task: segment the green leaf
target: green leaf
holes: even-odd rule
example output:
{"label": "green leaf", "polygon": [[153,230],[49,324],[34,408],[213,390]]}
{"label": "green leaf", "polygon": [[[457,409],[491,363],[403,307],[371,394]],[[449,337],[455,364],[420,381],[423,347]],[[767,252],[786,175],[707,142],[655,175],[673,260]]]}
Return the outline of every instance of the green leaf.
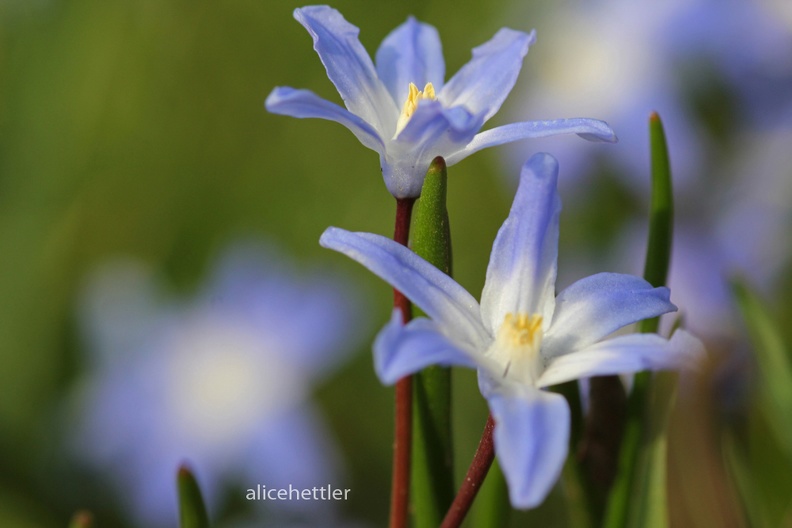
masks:
{"label": "green leaf", "polygon": [[210,524],[201,491],[197,481],[191,471],[186,465],[182,465],[179,469],[177,475],[177,484],[179,500],[180,522],[180,528],[209,528]]}
{"label": "green leaf", "polygon": [[[414,376],[413,449],[412,478],[415,524],[417,528],[435,528],[440,524],[455,496],[453,473],[453,451],[451,427],[451,372],[449,368],[432,366]],[[450,228],[446,206],[447,176],[445,161],[440,157],[434,159],[425,178],[421,196],[416,203],[413,211],[411,247],[414,252],[447,274],[451,275],[451,247]],[[413,307],[413,317],[423,315],[418,308]]]}
{"label": "green leaf", "polygon": [[413,209],[412,228],[410,247],[417,254],[447,274],[452,275],[452,262],[450,224],[446,205],[447,193],[447,169],[443,157],[436,157],[430,166],[425,178],[420,197],[416,202]]}
{"label": "green leaf", "polygon": [[[646,257],[644,271],[644,278],[651,284],[656,287],[665,285],[670,265],[673,236],[673,194],[671,172],[666,140],[662,123],[658,114],[654,112],[650,117],[649,123],[651,158],[651,199],[649,217],[649,227]],[[641,332],[657,332],[659,318],[642,321]]]}
{"label": "green leaf", "polygon": [[727,458],[748,517],[753,526],[786,526],[792,518],[792,477],[789,468],[792,463],[792,425],[789,420],[792,410],[792,361],[789,348],[784,340],[778,323],[765,303],[744,281],[735,278],[732,282],[732,291],[738,307],[749,332],[757,365],[757,372],[751,406],[747,412],[748,418],[740,434],[732,435],[726,447]]}
{"label": "green leaf", "polygon": [[85,510],[80,510],[75,513],[71,519],[69,524],[69,528],[92,528],[94,525],[93,519],[93,515],[89,511]]}
{"label": "green leaf", "polygon": [[[666,486],[666,429],[668,417],[676,391],[676,375],[672,373],[656,373],[643,372],[636,375],[628,403],[628,416],[620,454],[619,472],[608,502],[604,525],[608,528],[664,528],[668,526]],[[653,112],[649,120],[652,189],[649,218],[649,229],[644,278],[656,287],[665,285],[670,264],[673,234],[673,197],[670,165],[665,135],[659,115]],[[641,321],[640,328],[641,332],[657,332],[660,318]]]}
{"label": "green leaf", "polygon": [[765,527],[788,526],[792,515],[792,475],[789,470],[790,462],[783,451],[774,439],[774,435],[765,416],[754,408],[749,413],[745,429],[741,434],[727,431],[723,438],[723,449],[724,457],[740,497],[748,522],[748,526]]}
{"label": "green leaf", "polygon": [[792,391],[792,362],[790,351],[784,342],[779,327],[762,301],[742,280],[733,280],[732,285],[733,293],[750,335],[759,371],[759,405],[761,410],[769,419],[769,425],[774,434],[779,445],[788,455],[792,459]]}

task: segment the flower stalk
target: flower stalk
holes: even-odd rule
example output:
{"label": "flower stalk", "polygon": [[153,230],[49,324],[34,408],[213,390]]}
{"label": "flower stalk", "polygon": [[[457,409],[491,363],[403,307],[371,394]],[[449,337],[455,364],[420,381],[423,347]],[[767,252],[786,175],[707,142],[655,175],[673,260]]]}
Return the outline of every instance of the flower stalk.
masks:
{"label": "flower stalk", "polygon": [[440,528],[455,528],[461,525],[471,506],[492,464],[495,455],[494,451],[493,432],[495,423],[491,415],[487,419],[478,447],[459,491],[442,523]]}
{"label": "flower stalk", "polygon": [[[413,375],[408,375],[397,381],[395,388],[395,426],[393,450],[393,464],[390,521],[389,526],[393,528],[401,528],[406,526],[409,512],[409,497],[412,445],[412,379]],[[396,200],[396,214],[393,240],[402,245],[407,246],[409,238],[410,223],[412,210],[415,198],[401,198]],[[398,289],[394,288],[394,309],[399,309],[404,324],[408,323],[412,318],[410,301]]]}

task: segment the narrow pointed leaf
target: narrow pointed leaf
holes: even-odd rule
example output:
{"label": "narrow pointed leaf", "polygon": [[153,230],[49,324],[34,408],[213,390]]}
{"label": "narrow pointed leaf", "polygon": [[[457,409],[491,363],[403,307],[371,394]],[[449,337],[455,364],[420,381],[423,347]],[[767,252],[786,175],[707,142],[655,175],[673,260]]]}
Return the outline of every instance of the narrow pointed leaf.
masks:
{"label": "narrow pointed leaf", "polygon": [[[657,373],[642,372],[636,375],[628,403],[628,414],[620,455],[618,476],[609,497],[604,524],[607,528],[664,528],[668,526],[666,483],[666,428],[668,417],[676,392],[676,375],[672,373]],[[649,120],[651,160],[651,193],[648,237],[644,277],[654,287],[665,286],[670,265],[673,235],[673,197],[670,164],[664,129],[658,113],[653,113]],[[641,321],[640,330],[647,333],[656,332],[659,326],[659,317]]]}
{"label": "narrow pointed leaf", "polygon": [[[433,366],[422,371],[414,377],[414,403],[413,490],[416,528],[433,528],[439,525],[454,498],[453,455],[451,424],[451,372],[449,368]],[[447,274],[451,275],[451,249],[450,228],[446,204],[447,174],[445,161],[439,157],[434,159],[425,178],[420,198],[414,206],[411,247],[414,252]],[[421,315],[420,310],[413,306],[413,317]]]}
{"label": "narrow pointed leaf", "polygon": [[[673,233],[673,194],[670,164],[665,135],[662,123],[658,114],[652,113],[649,123],[651,155],[651,197],[649,219],[649,228],[647,248],[644,272],[644,278],[655,287],[664,286],[667,279],[671,256]],[[656,332],[658,325],[659,318],[653,318],[645,321],[642,325],[642,332]]]}
{"label": "narrow pointed leaf", "polygon": [[197,481],[189,468],[183,465],[179,469],[177,475],[177,485],[179,500],[180,524],[180,528],[209,528],[210,524],[201,491]]}

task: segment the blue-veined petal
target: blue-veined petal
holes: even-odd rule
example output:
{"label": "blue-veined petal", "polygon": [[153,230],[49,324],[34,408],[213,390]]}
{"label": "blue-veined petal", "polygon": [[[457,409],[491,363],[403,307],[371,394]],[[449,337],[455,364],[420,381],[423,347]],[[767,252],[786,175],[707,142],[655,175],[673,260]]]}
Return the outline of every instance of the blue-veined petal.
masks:
{"label": "blue-veined petal", "polygon": [[448,335],[454,335],[478,348],[483,348],[488,338],[481,324],[478,303],[469,293],[451,278],[404,246],[384,237],[368,233],[354,233],[330,226],[320,238],[320,245],[341,252],[364,266],[400,291],[443,328]]}
{"label": "blue-veined petal", "polygon": [[446,161],[449,166],[458,162],[479,150],[524,139],[540,138],[554,135],[574,133],[589,141],[616,142],[618,138],[608,124],[600,120],[585,118],[565,119],[522,122],[509,124],[491,129],[477,134],[465,148],[451,155]]}
{"label": "blue-veined petal", "polygon": [[581,350],[553,359],[538,381],[539,386],[544,387],[584,377],[632,373],[644,370],[656,370],[690,368],[695,368],[704,357],[705,351],[701,341],[684,330],[677,330],[669,341],[656,334],[632,334],[621,336],[594,344]]}
{"label": "blue-veined petal", "polygon": [[337,89],[348,109],[372,125],[382,135],[393,130],[400,110],[379,78],[370,57],[358,39],[359,29],[346,21],[338,11],[327,6],[309,6],[294,10],[294,17],[306,28],[313,38],[315,49],[326,69],[328,76]]}
{"label": "blue-veined petal", "polygon": [[356,115],[338,105],[328,101],[307,90],[298,90],[287,87],[277,87],[270,94],[265,103],[266,109],[273,113],[300,118],[319,118],[337,122],[343,125],[353,133],[363,145],[382,154],[386,148],[377,132],[372,126]]}
{"label": "blue-veined petal", "polygon": [[670,290],[665,287],[655,288],[642,278],[630,275],[614,273],[600,273],[577,281],[561,292],[556,299],[556,306],[551,325],[545,334],[542,349],[543,356],[552,357],[573,352],[598,341],[620,328],[644,319],[655,317],[668,312],[676,311],[676,306],[670,302]]}
{"label": "blue-veined petal", "polygon": [[475,348],[466,349],[463,344],[453,342],[441,332],[435,323],[425,318],[418,318],[404,326],[400,310],[394,310],[391,320],[379,333],[374,343],[375,369],[380,380],[386,384],[392,384],[405,376],[419,371],[431,365],[453,366],[462,366],[475,369],[478,365],[477,358],[480,354]]}
{"label": "blue-veined petal", "polygon": [[481,300],[482,321],[493,334],[502,324],[507,313],[538,314],[544,316],[544,328],[548,327],[553,312],[557,257],[559,216],[561,205],[557,190],[558,162],[548,154],[540,153],[533,156],[523,168],[518,189],[509,216],[499,231],[494,243]]}
{"label": "blue-veined petal", "polygon": [[446,108],[438,101],[425,100],[420,102],[415,112],[404,128],[395,139],[389,142],[383,167],[383,176],[390,192],[398,198],[419,196],[425,174],[432,160],[439,155],[444,157],[464,147],[475,135],[483,123],[483,115],[472,115],[463,107]]}
{"label": "blue-veined petal", "polygon": [[523,59],[527,53],[529,47],[535,40],[535,31],[529,34],[505,28],[500,30],[491,40],[473,50],[473,58],[457,72],[438,94],[438,99],[449,107],[462,105],[473,114],[483,113],[485,122],[496,113],[513,87],[519,74]]}
{"label": "blue-veined petal", "polygon": [[379,77],[385,85],[398,106],[407,100],[409,83],[414,83],[421,91],[427,83],[432,83],[436,91],[440,90],[444,84],[445,66],[440,38],[437,31],[433,26],[416,21],[414,17],[409,17],[406,22],[390,33],[383,41],[376,54],[376,66]]}
{"label": "blue-veined petal", "polygon": [[570,412],[566,400],[560,395],[527,387],[489,396],[489,407],[496,424],[494,432],[495,451],[508,484],[511,504],[517,508],[527,509],[541,504],[559,477],[567,454],[570,430]]}

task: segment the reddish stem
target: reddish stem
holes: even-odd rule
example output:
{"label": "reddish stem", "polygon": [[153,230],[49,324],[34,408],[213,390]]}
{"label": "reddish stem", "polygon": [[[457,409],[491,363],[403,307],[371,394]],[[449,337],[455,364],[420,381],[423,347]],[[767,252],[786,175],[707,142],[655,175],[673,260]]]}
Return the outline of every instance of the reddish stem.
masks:
{"label": "reddish stem", "polygon": [[[412,376],[407,376],[397,381],[395,388],[395,427],[393,451],[393,469],[390,520],[390,528],[403,528],[407,526],[409,506],[409,496],[411,461],[412,435]],[[411,213],[415,199],[411,198],[397,199],[397,203],[394,236],[395,241],[407,247],[408,243]],[[400,309],[405,324],[411,320],[411,303],[400,291],[394,289],[394,308]]]}
{"label": "reddish stem", "polygon": [[494,426],[494,421],[490,415],[487,420],[478,447],[461,487],[443,521],[440,528],[456,528],[460,526],[468,512],[489,470],[494,459],[494,446],[492,437]]}

